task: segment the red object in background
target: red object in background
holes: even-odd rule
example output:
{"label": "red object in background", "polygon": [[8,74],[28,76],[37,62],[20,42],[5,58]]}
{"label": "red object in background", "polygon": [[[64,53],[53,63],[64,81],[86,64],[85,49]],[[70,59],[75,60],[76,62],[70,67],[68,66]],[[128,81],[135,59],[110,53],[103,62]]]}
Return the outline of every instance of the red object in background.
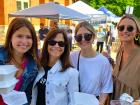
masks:
{"label": "red object in background", "polygon": [[3,100],[1,94],[0,97],[0,105],[6,105]]}

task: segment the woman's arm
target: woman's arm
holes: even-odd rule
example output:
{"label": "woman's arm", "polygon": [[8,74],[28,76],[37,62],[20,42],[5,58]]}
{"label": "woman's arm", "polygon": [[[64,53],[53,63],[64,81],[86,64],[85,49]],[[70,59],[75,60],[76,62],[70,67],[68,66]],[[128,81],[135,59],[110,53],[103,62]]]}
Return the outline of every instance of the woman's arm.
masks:
{"label": "woman's arm", "polygon": [[70,75],[70,79],[67,86],[68,94],[68,96],[69,100],[68,105],[73,105],[73,96],[74,92],[78,92],[79,90],[79,84],[78,75],[79,75],[78,71],[74,69],[74,71],[72,68]]}
{"label": "woman's arm", "polygon": [[105,103],[108,97],[108,94],[106,93],[101,93],[99,99],[99,105],[105,105]]}
{"label": "woman's arm", "polygon": [[107,63],[104,65],[104,71],[103,69],[101,80],[102,80],[101,87],[101,92],[99,96],[99,100],[100,104],[98,105],[104,105],[105,104],[107,99],[109,96],[109,94],[113,92],[113,84],[112,75],[111,64],[110,66],[109,62],[105,62]]}
{"label": "woman's arm", "polygon": [[135,100],[132,105],[140,105],[140,100]]}

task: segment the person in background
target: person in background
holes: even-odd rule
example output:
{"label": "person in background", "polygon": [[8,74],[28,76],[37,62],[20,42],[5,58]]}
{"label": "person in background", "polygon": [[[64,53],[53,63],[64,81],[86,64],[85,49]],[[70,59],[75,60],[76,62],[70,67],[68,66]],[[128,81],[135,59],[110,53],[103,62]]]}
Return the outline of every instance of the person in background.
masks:
{"label": "person in background", "polygon": [[39,36],[41,49],[42,48],[44,41],[45,36],[46,37],[49,30],[45,27],[43,23],[40,23]]}
{"label": "person in background", "polygon": [[97,47],[96,51],[102,53],[104,45],[104,43],[106,36],[105,32],[103,31],[103,27],[101,26],[99,26],[99,29],[97,33]]}
{"label": "person in background", "polygon": [[44,45],[43,47],[40,61],[43,68],[40,70],[38,75],[36,79],[33,87],[32,104],[33,105],[74,105],[73,100],[72,101],[74,92],[78,91],[79,90],[78,83],[78,71],[72,67],[70,63],[69,56],[70,51],[69,48],[69,44],[67,36],[65,32],[65,31],[58,29],[50,30],[45,40]]}
{"label": "person in background", "polygon": [[70,45],[70,52],[72,49],[72,30],[70,29],[68,29],[66,33],[67,33],[68,40]]}
{"label": "person in background", "polygon": [[106,103],[106,101],[110,93],[112,93],[113,89],[112,74],[111,70],[111,66],[107,58],[105,57],[101,54],[95,51],[92,47],[92,43],[94,42],[95,36],[95,31],[92,25],[91,25],[87,22],[81,22],[76,26],[75,33],[75,41],[76,39],[78,46],[82,49],[79,51],[75,51],[71,53],[71,62],[75,68],[76,68],[79,70],[79,74],[80,90],[82,92],[94,95],[99,99],[99,105],[105,105]]}
{"label": "person in background", "polygon": [[76,46],[75,47],[75,42],[76,42],[74,38],[75,26],[76,26],[73,22],[70,27],[71,31],[72,29],[72,35],[71,33],[72,37],[72,48],[73,50]]}
{"label": "person in background", "polygon": [[110,26],[107,26],[106,31],[106,40],[105,38],[106,49],[109,55],[110,55],[111,52],[110,49],[112,45],[113,38]]}
{"label": "person in background", "polygon": [[[113,71],[114,83],[114,95],[113,99],[119,99],[119,98],[123,93],[127,93],[128,94],[134,98],[134,100],[136,100],[140,99],[140,78],[139,80],[140,74],[140,61],[139,63],[140,57],[140,22],[132,15],[124,15],[121,19],[117,26],[118,32],[118,36],[121,42],[121,44],[119,50],[117,54],[116,63],[115,67]],[[135,103],[136,105],[140,105],[140,103]]]}
{"label": "person in background", "polygon": [[51,25],[50,26],[50,30],[56,29],[60,28],[58,26],[58,22],[56,21],[52,21]]}
{"label": "person in background", "polygon": [[75,24],[73,22],[71,26],[70,27],[70,28],[72,31],[73,34],[75,31]]}
{"label": "person in background", "polygon": [[[28,100],[28,105],[30,105],[29,104],[31,100],[31,96],[33,83],[37,75],[40,64],[39,65],[37,51],[38,50],[37,43],[37,39],[35,30],[33,26],[27,19],[23,18],[14,18],[11,23],[10,23],[7,31],[6,38],[4,46],[1,46],[0,49],[0,65],[4,65],[11,64],[16,66],[18,70],[17,71],[15,76],[18,80],[18,81],[14,89],[14,90],[18,91],[22,91],[25,92]],[[3,101],[2,96],[0,99],[0,105],[6,105]],[[14,100],[12,101],[17,101],[15,100]]]}

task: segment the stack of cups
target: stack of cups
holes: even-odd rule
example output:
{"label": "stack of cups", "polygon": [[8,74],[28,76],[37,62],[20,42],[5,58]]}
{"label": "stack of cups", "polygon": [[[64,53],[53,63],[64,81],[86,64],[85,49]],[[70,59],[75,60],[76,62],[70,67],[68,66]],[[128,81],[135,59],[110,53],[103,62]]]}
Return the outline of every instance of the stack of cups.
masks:
{"label": "stack of cups", "polygon": [[17,70],[17,68],[13,65],[0,65],[0,94],[5,94],[13,90],[15,86],[15,84],[16,84],[18,80],[15,78],[15,74]]}

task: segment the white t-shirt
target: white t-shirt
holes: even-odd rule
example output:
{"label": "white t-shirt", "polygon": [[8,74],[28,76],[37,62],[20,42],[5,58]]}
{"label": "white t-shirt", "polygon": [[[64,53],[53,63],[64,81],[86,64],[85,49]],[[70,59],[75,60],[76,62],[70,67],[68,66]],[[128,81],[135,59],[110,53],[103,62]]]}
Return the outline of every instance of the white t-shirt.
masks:
{"label": "white t-shirt", "polygon": [[[81,55],[80,54],[79,67],[80,83],[80,91],[83,92],[95,95],[95,96],[99,96],[101,92],[102,93],[112,93],[113,89],[112,75],[111,66],[107,58],[100,54],[98,54],[94,57],[90,58],[86,58]],[[77,68],[78,57],[79,51],[74,51],[76,52],[72,52],[70,58],[71,56],[71,62],[74,67]]]}

